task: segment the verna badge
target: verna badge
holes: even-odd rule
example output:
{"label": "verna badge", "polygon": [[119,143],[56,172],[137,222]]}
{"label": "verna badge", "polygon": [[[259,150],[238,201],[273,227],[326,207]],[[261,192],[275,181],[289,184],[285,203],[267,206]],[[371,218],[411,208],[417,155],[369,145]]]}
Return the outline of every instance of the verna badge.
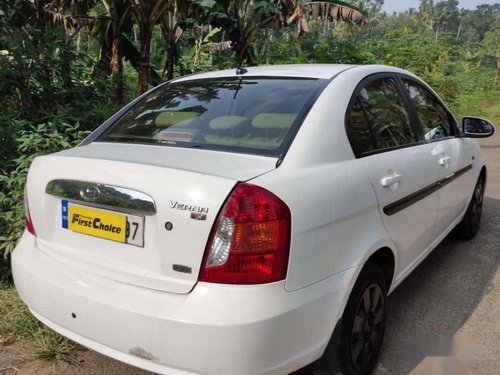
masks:
{"label": "verna badge", "polygon": [[80,190],[80,195],[85,201],[92,202],[96,201],[100,194],[101,193],[98,187],[94,186],[89,186]]}
{"label": "verna badge", "polygon": [[190,212],[190,215],[191,219],[198,220],[206,220],[209,209],[206,207],[199,206],[181,203],[177,201],[170,201],[170,208],[173,209],[186,211]]}

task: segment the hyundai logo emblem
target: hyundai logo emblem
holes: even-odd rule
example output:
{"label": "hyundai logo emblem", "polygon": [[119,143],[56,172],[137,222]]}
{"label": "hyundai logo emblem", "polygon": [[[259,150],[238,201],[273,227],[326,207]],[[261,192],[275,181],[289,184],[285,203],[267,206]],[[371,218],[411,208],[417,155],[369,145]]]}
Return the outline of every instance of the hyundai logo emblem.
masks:
{"label": "hyundai logo emblem", "polygon": [[80,196],[86,201],[92,202],[96,200],[99,196],[101,192],[100,191],[98,187],[94,186],[89,186],[80,190]]}

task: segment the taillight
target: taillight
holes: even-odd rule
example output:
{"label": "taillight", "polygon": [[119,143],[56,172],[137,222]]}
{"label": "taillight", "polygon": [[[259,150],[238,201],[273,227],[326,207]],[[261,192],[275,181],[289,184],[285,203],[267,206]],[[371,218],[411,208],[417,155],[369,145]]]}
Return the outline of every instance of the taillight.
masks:
{"label": "taillight", "polygon": [[26,228],[31,234],[36,235],[35,228],[34,228],[30,213],[28,200],[27,195],[27,190],[25,185],[24,194],[24,198],[25,218],[25,224]]}
{"label": "taillight", "polygon": [[287,270],[290,242],[291,219],[290,210],[284,202],[272,193],[260,187],[245,183],[241,183],[236,186],[223,207],[215,223],[210,236],[205,253],[200,274],[200,281],[234,284],[253,284],[274,282],[285,279]]}

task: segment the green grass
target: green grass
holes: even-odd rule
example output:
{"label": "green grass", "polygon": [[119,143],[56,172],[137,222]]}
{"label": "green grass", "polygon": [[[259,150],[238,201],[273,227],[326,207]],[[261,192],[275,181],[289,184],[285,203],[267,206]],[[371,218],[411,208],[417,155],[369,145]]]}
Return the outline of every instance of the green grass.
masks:
{"label": "green grass", "polygon": [[44,327],[29,312],[27,308],[19,298],[14,287],[4,286],[0,288],[0,343],[7,345],[22,340],[37,336]]}
{"label": "green grass", "polygon": [[45,360],[54,363],[61,361],[71,363],[75,363],[75,359],[76,351],[82,347],[59,335],[42,324],[31,314],[26,306],[20,299],[14,287],[0,283],[0,345],[6,346],[18,342],[26,342],[32,349],[32,353],[31,358]]}
{"label": "green grass", "polygon": [[496,126],[500,126],[500,90],[495,90],[497,91],[484,92],[477,94],[463,94],[458,97],[458,104],[455,113],[459,121],[464,116],[477,116],[485,118],[493,122]]}

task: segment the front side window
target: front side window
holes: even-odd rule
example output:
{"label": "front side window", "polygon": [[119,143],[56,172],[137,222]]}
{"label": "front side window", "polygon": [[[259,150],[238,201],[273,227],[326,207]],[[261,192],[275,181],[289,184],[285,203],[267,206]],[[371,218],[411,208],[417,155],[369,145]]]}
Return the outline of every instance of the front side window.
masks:
{"label": "front side window", "polygon": [[452,131],[453,127],[450,124],[450,118],[447,112],[435,97],[426,89],[412,80],[403,79],[404,85],[408,93],[413,106],[415,109],[425,140],[429,141],[441,139],[453,135]]}
{"label": "front side window", "polygon": [[323,80],[294,78],[230,78],[194,80],[169,84],[153,92],[134,107],[97,139],[98,141],[113,142],[161,144],[168,146],[204,148],[269,155],[279,155],[297,128],[301,113],[305,110],[312,97],[323,84]]}
{"label": "front side window", "polygon": [[347,124],[350,143],[356,156],[359,156],[376,151],[410,144],[416,142],[416,137],[412,128],[409,115],[395,82],[393,78],[381,78],[369,83],[358,92],[347,118]]}

